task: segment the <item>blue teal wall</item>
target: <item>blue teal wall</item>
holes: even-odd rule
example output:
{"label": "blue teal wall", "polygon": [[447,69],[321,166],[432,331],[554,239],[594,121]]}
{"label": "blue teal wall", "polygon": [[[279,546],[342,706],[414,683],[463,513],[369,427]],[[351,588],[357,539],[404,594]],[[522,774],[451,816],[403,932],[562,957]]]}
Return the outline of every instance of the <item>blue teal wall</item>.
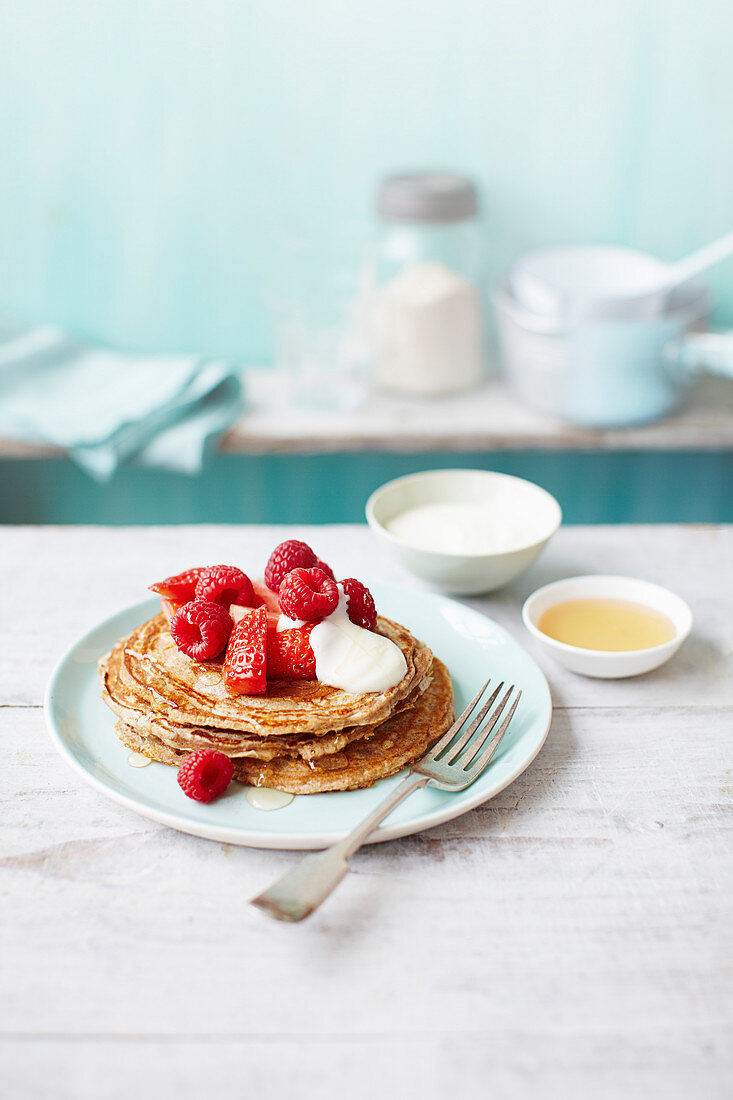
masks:
{"label": "blue teal wall", "polygon": [[[283,234],[299,234],[316,246],[314,270],[343,239],[359,236],[368,219],[374,183],[382,172],[406,167],[445,166],[470,172],[483,183],[491,277],[495,277],[519,250],[542,242],[595,240],[637,245],[674,259],[733,225],[733,4],[724,0],[0,0],[0,307],[30,319],[50,319],[88,336],[131,347],[200,350],[262,363],[272,353],[266,298],[277,286]],[[721,321],[733,321],[733,271],[730,266],[714,275]]]}
{"label": "blue teal wall", "polygon": [[166,524],[175,523],[298,523],[363,522],[365,501],[371,492],[388,479],[421,470],[465,467],[496,470],[527,478],[547,488],[560,502],[565,523],[733,522],[733,453],[596,452],[584,453],[533,452],[454,454],[363,454],[318,456],[212,456],[202,476],[195,478],[126,466],[105,486],[92,481],[68,460],[19,460],[0,463],[0,523]]}

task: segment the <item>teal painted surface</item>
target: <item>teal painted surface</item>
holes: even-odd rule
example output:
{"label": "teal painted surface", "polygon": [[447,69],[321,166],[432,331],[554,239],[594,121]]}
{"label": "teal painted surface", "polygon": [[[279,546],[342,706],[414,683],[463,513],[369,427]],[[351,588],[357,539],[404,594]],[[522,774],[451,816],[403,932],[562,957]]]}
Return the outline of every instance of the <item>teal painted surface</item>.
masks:
{"label": "teal painted surface", "polygon": [[457,455],[401,454],[371,454],[316,456],[217,457],[199,479],[127,467],[107,486],[94,483],[67,460],[25,460],[0,463],[0,523],[164,524],[177,523],[318,523],[363,521],[365,500],[373,490],[391,478],[424,469],[471,467],[496,470],[525,477],[545,487],[559,499],[566,523],[679,522],[733,522],[733,453],[515,453],[500,454],[470,453]]}
{"label": "teal painted surface", "polygon": [[[407,167],[451,167],[471,173],[483,184],[489,272],[492,279],[525,247],[548,242],[588,240],[637,245],[673,259],[732,227],[733,6],[726,0],[420,0],[104,0],[4,0],[0,44],[0,311],[62,323],[77,333],[131,348],[198,351],[265,363],[273,350],[266,301],[277,292],[284,234],[301,234],[314,257],[314,281],[345,239],[359,238],[369,215],[374,183],[382,172]],[[733,270],[730,264],[711,280],[720,297],[719,321],[733,321]]]}

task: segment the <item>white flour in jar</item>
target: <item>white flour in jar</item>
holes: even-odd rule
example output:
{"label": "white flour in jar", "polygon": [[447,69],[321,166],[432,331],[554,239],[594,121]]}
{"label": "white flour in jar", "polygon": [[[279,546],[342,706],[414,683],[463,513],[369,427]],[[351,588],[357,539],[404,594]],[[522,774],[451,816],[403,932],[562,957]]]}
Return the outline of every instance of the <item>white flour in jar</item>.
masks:
{"label": "white flour in jar", "polygon": [[478,384],[482,375],[482,331],[480,294],[476,286],[443,264],[435,262],[418,262],[408,267],[378,291],[375,312],[376,346],[375,376],[378,384],[392,389],[427,395],[472,387]]}

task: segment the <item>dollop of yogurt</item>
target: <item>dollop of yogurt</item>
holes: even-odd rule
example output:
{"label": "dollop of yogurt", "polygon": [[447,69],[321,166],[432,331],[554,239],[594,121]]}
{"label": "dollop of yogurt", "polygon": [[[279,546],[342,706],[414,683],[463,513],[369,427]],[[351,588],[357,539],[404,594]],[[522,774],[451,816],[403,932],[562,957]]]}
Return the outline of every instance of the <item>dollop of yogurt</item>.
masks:
{"label": "dollop of yogurt", "polygon": [[319,681],[353,694],[384,691],[398,684],[408,671],[404,654],[390,639],[356,625],[348,617],[348,598],[339,584],[339,602],[333,613],[314,626],[310,635],[310,644],[316,658],[316,674]]}
{"label": "dollop of yogurt", "polygon": [[277,631],[282,632],[287,630],[300,628],[306,625],[305,621],[301,620],[291,619],[281,612],[277,624]]}

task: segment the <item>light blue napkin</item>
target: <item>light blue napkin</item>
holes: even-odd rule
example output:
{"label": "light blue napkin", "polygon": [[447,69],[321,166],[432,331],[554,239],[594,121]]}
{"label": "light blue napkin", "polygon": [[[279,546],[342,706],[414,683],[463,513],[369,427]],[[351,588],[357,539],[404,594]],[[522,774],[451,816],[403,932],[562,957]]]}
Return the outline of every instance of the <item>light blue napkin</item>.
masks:
{"label": "light blue napkin", "polygon": [[228,361],[203,359],[197,356],[132,354],[81,344],[53,326],[22,328],[0,326],[0,436],[30,442],[53,444],[68,450],[69,456],[98,481],[108,480],[122,463],[133,461],[191,474],[200,471],[208,443],[228,428],[243,410],[243,391],[239,370]]}

